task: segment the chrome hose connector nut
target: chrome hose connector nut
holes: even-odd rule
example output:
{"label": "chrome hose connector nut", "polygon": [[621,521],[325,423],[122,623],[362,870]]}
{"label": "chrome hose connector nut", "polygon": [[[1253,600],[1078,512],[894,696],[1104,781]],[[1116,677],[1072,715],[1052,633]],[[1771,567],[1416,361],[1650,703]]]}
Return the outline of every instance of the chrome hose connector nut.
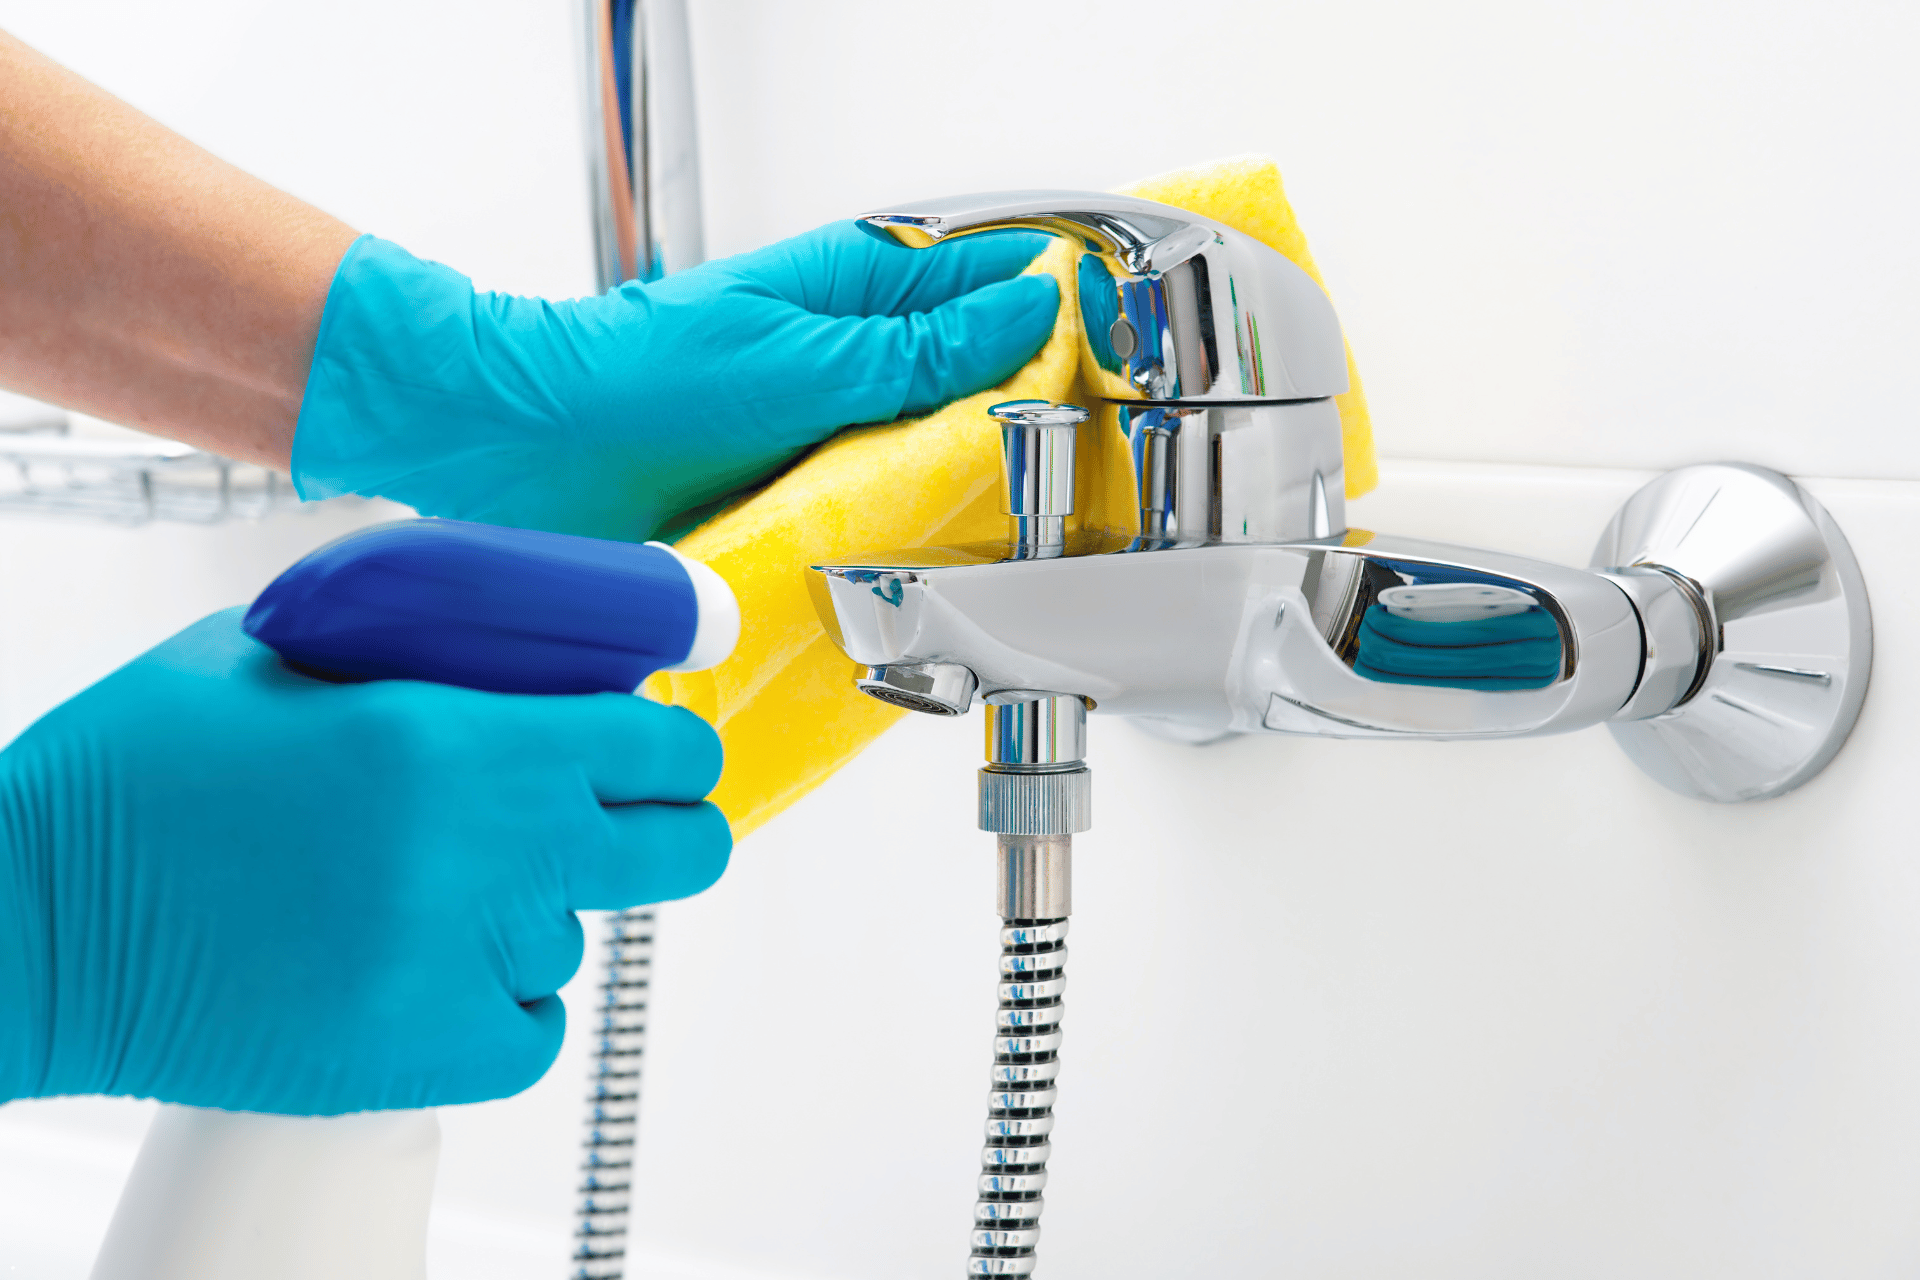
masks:
{"label": "chrome hose connector nut", "polygon": [[1085,765],[1065,769],[1041,771],[1027,769],[1011,770],[989,766],[979,770],[979,830],[1010,835],[1071,835],[1091,828],[1091,774]]}

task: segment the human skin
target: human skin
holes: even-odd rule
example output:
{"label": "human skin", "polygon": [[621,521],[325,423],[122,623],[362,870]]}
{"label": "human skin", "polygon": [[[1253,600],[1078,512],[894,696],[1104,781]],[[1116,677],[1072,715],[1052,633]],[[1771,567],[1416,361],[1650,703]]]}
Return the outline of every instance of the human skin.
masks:
{"label": "human skin", "polygon": [[336,268],[358,233],[339,220],[233,167],[0,31],[0,386],[243,460],[286,471],[318,327]]}

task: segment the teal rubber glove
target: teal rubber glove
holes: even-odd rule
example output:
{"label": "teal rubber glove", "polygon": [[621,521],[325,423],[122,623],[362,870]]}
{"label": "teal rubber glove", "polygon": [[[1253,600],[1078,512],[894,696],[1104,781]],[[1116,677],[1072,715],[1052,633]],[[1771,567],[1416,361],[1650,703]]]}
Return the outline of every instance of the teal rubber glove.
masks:
{"label": "teal rubber glove", "polygon": [[46,715],[0,756],[0,1095],[113,1094],[237,1110],[314,1114],[463,1103],[513,1094],[537,1080],[558,1053],[565,1019],[556,991],[577,970],[584,944],[574,909],[622,907],[696,893],[720,876],[731,843],[724,817],[700,799],[719,776],[720,744],[696,716],[627,695],[513,696],[403,681],[332,685],[294,674],[239,629],[239,609],[206,618]]}
{"label": "teal rubber glove", "polygon": [[558,302],[475,291],[467,277],[370,236],[354,242],[338,270],[325,307],[293,447],[293,475],[303,498],[359,493],[393,498],[429,515],[608,538],[644,539],[771,473],[840,427],[923,411],[1002,382],[1039,350],[1051,330],[1059,295],[1051,275],[1017,276],[1049,239],[1029,233],[988,233],[926,253],[884,244],[844,221],[763,249],[599,296]]}

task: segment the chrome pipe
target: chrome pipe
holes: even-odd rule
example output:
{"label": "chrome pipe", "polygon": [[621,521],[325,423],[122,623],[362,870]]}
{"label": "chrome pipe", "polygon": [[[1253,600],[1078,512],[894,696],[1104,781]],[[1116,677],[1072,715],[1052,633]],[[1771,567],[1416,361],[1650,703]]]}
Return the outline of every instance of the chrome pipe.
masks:
{"label": "chrome pipe", "polygon": [[704,261],[704,233],[689,26],[684,0],[582,0],[586,131],[597,284],[603,292],[631,280],[651,281]]}

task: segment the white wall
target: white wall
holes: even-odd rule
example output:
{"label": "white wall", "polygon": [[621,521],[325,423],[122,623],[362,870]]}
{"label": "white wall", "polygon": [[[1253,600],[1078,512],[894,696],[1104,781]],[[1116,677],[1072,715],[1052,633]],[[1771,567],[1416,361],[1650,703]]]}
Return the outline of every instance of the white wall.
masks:
{"label": "white wall", "polygon": [[[1789,799],[1732,809],[1684,802],[1637,774],[1601,731],[1529,743],[1421,745],[1253,740],[1182,750],[1098,723],[1096,830],[1084,838],[1068,1046],[1043,1267],[1054,1280],[1136,1273],[1414,1278],[1908,1276],[1920,1268],[1920,894],[1908,817],[1920,617],[1898,567],[1920,530],[1920,440],[1907,382],[1920,335],[1914,239],[1917,10],[1892,3],[1075,3],[924,7],[694,0],[712,245],[730,252],[895,198],[991,187],[1102,186],[1224,152],[1277,155],[1366,372],[1388,466],[1355,523],[1581,562],[1610,510],[1651,470],[1720,456],[1753,459],[1806,477],[1852,537],[1874,593],[1880,659],[1859,733],[1828,774]],[[958,1273],[987,1063],[993,943],[985,839],[968,828],[975,729],[918,719],[744,845],[719,889],[665,911],[637,1275],[878,1280]],[[504,287],[566,294],[586,288],[589,264],[564,5],[339,1],[321,8],[194,0],[163,6],[0,0],[0,22],[217,150],[367,227]],[[241,598],[323,528],[293,521],[186,537],[2,525],[9,725],[201,609]],[[450,1114],[435,1265],[445,1280],[561,1273],[579,1045],[524,1097]],[[134,1105],[60,1102],[0,1112],[0,1240],[47,1275],[77,1275],[141,1116]],[[159,569],[183,584],[171,601],[140,586]]]}

